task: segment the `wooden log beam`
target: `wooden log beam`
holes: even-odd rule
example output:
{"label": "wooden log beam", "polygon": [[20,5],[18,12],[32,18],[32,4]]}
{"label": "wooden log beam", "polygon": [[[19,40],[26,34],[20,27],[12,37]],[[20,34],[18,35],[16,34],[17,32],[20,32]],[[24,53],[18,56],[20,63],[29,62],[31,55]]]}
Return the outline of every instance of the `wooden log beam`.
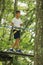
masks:
{"label": "wooden log beam", "polygon": [[8,52],[0,51],[0,54],[5,55],[14,55],[23,56],[34,57],[34,55],[30,54],[19,53],[15,52]]}
{"label": "wooden log beam", "polygon": [[7,55],[3,54],[0,54],[0,61],[10,61],[14,58],[10,56],[6,54]]}

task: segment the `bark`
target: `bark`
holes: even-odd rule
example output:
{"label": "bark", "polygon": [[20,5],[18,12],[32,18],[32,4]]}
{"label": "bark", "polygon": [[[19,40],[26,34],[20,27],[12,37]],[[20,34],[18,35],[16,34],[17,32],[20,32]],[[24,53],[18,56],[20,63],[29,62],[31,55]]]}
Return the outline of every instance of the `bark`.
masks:
{"label": "bark", "polygon": [[43,0],[36,0],[37,4],[36,5],[36,19],[37,17],[36,24],[36,30],[35,43],[35,61],[34,65],[43,65]]}
{"label": "bark", "polygon": [[1,11],[0,16],[0,25],[1,23],[1,19],[3,15],[5,8],[5,0],[1,0],[0,3],[0,13]]}
{"label": "bark", "polygon": [[15,0],[14,7],[14,17],[17,9],[17,4],[18,0]]}

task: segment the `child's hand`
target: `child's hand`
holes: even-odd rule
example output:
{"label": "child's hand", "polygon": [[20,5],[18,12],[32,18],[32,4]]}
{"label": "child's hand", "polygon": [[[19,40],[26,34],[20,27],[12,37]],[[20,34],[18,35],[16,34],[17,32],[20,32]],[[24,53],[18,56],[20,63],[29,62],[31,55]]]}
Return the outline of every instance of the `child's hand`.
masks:
{"label": "child's hand", "polygon": [[15,24],[11,22],[10,25],[13,26]]}
{"label": "child's hand", "polygon": [[23,24],[20,24],[20,26],[23,26]]}

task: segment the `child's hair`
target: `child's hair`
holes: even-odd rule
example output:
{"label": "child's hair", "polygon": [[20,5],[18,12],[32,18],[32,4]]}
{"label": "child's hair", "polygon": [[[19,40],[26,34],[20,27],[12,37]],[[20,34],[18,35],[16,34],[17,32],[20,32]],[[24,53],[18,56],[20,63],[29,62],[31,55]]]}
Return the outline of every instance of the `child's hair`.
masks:
{"label": "child's hair", "polygon": [[18,10],[17,9],[16,14],[21,12]]}

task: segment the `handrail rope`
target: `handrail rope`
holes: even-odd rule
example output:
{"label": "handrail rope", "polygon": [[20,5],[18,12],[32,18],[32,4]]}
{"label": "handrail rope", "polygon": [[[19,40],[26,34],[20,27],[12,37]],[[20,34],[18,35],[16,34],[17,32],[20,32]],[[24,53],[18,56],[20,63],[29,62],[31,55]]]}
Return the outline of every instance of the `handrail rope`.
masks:
{"label": "handrail rope", "polygon": [[[25,27],[17,27],[13,26],[14,29],[19,30],[28,30],[26,31],[33,30],[35,29],[32,28],[27,28],[25,29]],[[7,28],[11,29],[13,27],[11,26],[4,26],[4,28]],[[0,26],[1,29],[3,26]]]}
{"label": "handrail rope", "polygon": [[10,55],[8,54],[12,55],[16,55],[27,56],[34,57],[34,55],[32,54],[26,54],[22,53],[12,52],[8,52],[0,51],[0,54],[3,54],[8,55],[6,54]]}

